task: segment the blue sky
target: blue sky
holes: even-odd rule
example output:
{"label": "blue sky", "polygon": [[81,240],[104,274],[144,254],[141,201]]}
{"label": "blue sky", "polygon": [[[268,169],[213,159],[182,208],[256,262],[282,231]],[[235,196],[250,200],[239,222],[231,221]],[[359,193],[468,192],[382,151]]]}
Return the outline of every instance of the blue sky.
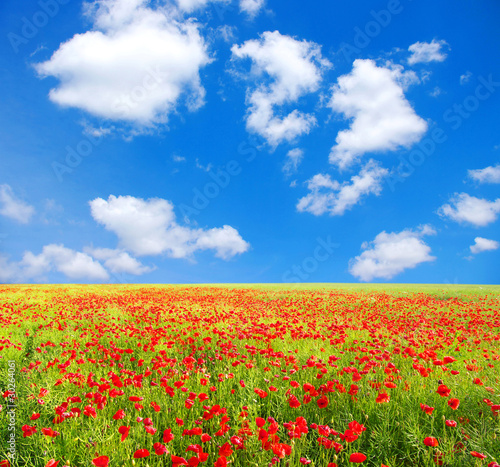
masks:
{"label": "blue sky", "polygon": [[402,0],[356,2],[251,0],[96,0],[3,1],[0,7],[1,112],[0,121],[0,282],[121,282],[125,283],[344,282],[497,283],[500,276],[500,140],[499,133],[500,73],[499,4],[486,1],[467,1],[450,10],[449,3]]}

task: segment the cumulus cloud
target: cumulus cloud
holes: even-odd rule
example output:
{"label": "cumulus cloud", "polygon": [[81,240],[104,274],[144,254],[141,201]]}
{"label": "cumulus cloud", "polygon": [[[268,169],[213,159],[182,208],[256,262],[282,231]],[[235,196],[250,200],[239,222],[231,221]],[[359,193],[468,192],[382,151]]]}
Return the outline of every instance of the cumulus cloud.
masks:
{"label": "cumulus cloud", "polygon": [[307,134],[316,123],[314,115],[301,112],[296,109],[285,115],[278,113],[281,106],[295,104],[302,96],[318,91],[325,70],[331,67],[330,62],[322,57],[320,46],[313,42],[301,41],[289,36],[281,34],[277,31],[271,32],[263,32],[258,40],[249,40],[240,45],[233,45],[232,50],[232,59],[250,59],[252,63],[250,75],[259,83],[252,89],[248,88],[247,99],[248,110],[246,120],[246,125],[249,132],[261,135],[273,148],[284,141],[290,142],[303,134]]}
{"label": "cumulus cloud", "polygon": [[465,193],[456,194],[451,198],[449,203],[445,204],[439,208],[438,213],[441,217],[445,217],[460,223],[468,223],[478,227],[486,226],[496,220],[500,211],[500,199],[493,201],[488,200],[471,196]]}
{"label": "cumulus cloud", "polygon": [[489,183],[496,184],[500,183],[500,164],[495,165],[487,167],[483,169],[468,170],[468,176],[472,179],[480,183]]}
{"label": "cumulus cloud", "polygon": [[308,185],[309,193],[304,197],[300,199],[297,205],[298,212],[309,212],[317,216],[321,215],[328,212],[331,216],[342,215],[348,210],[360,202],[362,198],[370,194],[379,195],[382,189],[382,182],[384,177],[388,175],[388,170],[381,167],[375,160],[370,160],[362,169],[358,175],[352,176],[350,182],[345,182],[341,184],[337,181],[332,181],[330,175],[318,174],[308,181]]}
{"label": "cumulus cloud", "polygon": [[496,250],[500,247],[500,243],[496,241],[480,237],[476,237],[474,245],[470,245],[470,250],[472,254],[477,254],[486,251],[491,251]]}
{"label": "cumulus cloud", "polygon": [[394,151],[402,147],[407,148],[421,139],[427,129],[427,123],[417,115],[404,95],[404,88],[415,81],[415,75],[406,73],[398,66],[379,67],[373,60],[356,59],[351,73],[339,77],[333,91],[329,106],[333,111],[342,114],[347,119],[353,119],[350,128],[339,132],[336,138],[336,143],[330,153],[330,162],[342,169],[349,167],[365,153],[372,152]]}
{"label": "cumulus cloud", "polygon": [[118,249],[100,248],[87,248],[83,250],[96,259],[103,262],[104,266],[113,273],[122,274],[122,273],[136,275],[141,275],[152,271],[153,269],[142,264],[135,258],[131,257],[127,252]]}
{"label": "cumulus cloud", "polygon": [[25,274],[29,277],[34,277],[54,269],[64,274],[71,279],[86,279],[103,281],[108,279],[109,275],[99,262],[92,259],[88,254],[80,252],[67,248],[62,245],[51,244],[43,247],[42,254],[36,255],[30,252],[25,253],[21,262]]}
{"label": "cumulus cloud", "polygon": [[233,227],[226,225],[221,228],[216,228],[207,230],[191,228],[179,225],[176,221],[173,204],[166,200],[157,198],[146,200],[129,196],[111,196],[106,200],[98,198],[90,202],[91,212],[94,219],[108,230],[114,232],[119,239],[119,247],[140,256],[165,254],[174,258],[189,258],[198,250],[215,250],[216,256],[227,259],[247,251],[250,246]]}
{"label": "cumulus cloud", "polygon": [[246,13],[251,17],[255,17],[261,10],[264,6],[265,4],[265,0],[240,0],[239,4],[240,10],[241,11]]}
{"label": "cumulus cloud", "polygon": [[86,280],[102,282],[109,279],[109,274],[101,264],[86,253],[76,251],[59,244],[50,244],[43,247],[42,252],[36,255],[30,251],[25,252],[21,261],[17,262],[11,262],[4,256],[0,257],[0,281],[5,282],[22,282],[41,281],[46,280],[47,274],[53,271],[59,272],[63,274],[68,278],[74,280]]}
{"label": "cumulus cloud", "polygon": [[362,244],[363,253],[350,261],[349,272],[362,281],[369,281],[376,278],[390,279],[408,269],[411,269],[424,262],[429,262],[435,260],[435,257],[431,256],[431,249],[422,239],[423,236],[435,234],[435,231],[429,226],[423,226],[416,230],[406,229],[398,233],[387,233],[384,231],[377,235],[373,241]]}
{"label": "cumulus cloud", "polygon": [[0,215],[2,215],[23,224],[28,224],[35,212],[34,207],[21,200],[15,196],[11,187],[5,183],[0,186]]}
{"label": "cumulus cloud", "polygon": [[204,104],[205,91],[200,81],[200,69],[211,62],[205,42],[199,31],[199,26],[193,20],[180,20],[166,10],[149,8],[147,0],[102,0],[88,4],[87,14],[94,25],[93,30],[76,35],[61,45],[48,61],[35,65],[40,77],[52,76],[59,80],[59,84],[49,92],[50,99],[61,106],[79,108],[95,116],[111,120],[131,123],[139,127],[149,127],[167,122],[170,114],[178,109],[179,103],[184,103],[189,110],[194,111]]}
{"label": "cumulus cloud", "polygon": [[284,164],[282,169],[286,176],[290,176],[296,172],[303,158],[304,152],[301,148],[296,148],[291,150],[287,154],[286,160]]}
{"label": "cumulus cloud", "polygon": [[430,42],[417,42],[409,46],[408,50],[411,52],[408,62],[411,66],[418,63],[427,63],[435,61],[440,62],[444,61],[448,55],[442,49],[448,47],[448,44],[443,40],[438,41],[434,39]]}

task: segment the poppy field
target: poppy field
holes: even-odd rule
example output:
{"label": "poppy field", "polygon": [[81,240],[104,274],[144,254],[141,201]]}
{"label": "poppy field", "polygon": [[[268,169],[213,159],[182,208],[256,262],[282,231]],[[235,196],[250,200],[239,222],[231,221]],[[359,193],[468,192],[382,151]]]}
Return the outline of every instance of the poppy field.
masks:
{"label": "poppy field", "polygon": [[175,466],[377,466],[500,466],[500,291],[494,287],[452,293],[444,288],[361,288],[258,286],[106,286],[0,286],[0,466],[62,467]]}

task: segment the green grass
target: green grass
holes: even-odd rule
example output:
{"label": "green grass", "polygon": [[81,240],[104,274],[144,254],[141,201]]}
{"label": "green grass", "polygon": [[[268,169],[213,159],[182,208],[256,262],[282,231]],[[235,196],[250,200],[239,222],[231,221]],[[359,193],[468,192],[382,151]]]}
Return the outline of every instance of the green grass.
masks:
{"label": "green grass", "polygon": [[[500,458],[500,421],[483,399],[500,405],[499,286],[460,285],[370,284],[228,284],[220,285],[123,285],[1,286],[0,291],[0,389],[5,392],[9,359],[16,362],[16,456],[11,465],[39,467],[54,459],[72,466],[91,466],[95,456],[107,455],[111,466],[131,465],[134,451],[146,447],[152,456],[133,460],[135,466],[172,465],[171,455],[155,456],[153,446],[170,427],[176,438],[167,445],[170,453],[188,459],[196,453],[186,451],[189,445],[201,443],[209,458],[203,465],[214,465],[221,445],[248,430],[243,449],[235,449],[228,459],[232,466],[267,465],[273,461],[273,450],[263,449],[255,422],[256,417],[273,417],[279,425],[279,442],[292,446],[292,452],[279,461],[279,465],[301,466],[300,458],[310,459],[312,466],[326,466],[330,461],[346,467],[353,451],[366,454],[365,466],[434,466],[433,455],[442,452],[446,466],[485,465]],[[83,402],[68,404],[81,410],[92,401],[84,396],[100,392],[107,400],[100,408],[94,398],[96,418],[81,415],[54,425],[55,410],[70,397],[80,396]],[[367,428],[350,444],[334,433],[326,438],[343,446],[339,453],[318,444],[319,435],[313,425],[325,425],[342,434],[354,419]],[[310,383],[318,390],[330,381],[334,391],[325,391],[329,405],[319,409],[316,394],[305,404],[303,384]],[[216,437],[222,414],[203,421],[204,407],[219,404],[230,418],[228,432]],[[0,461],[6,458],[9,422],[5,403],[0,402]],[[310,432],[292,440],[284,424],[304,416]],[[202,444],[199,436],[181,436],[184,429],[199,426],[213,438]],[[122,379],[124,396],[111,397],[112,371]],[[208,399],[185,408],[188,393],[207,393]],[[157,432],[152,436],[135,417],[150,417]],[[432,362],[445,356],[456,358],[446,371]],[[122,443],[117,429],[122,425],[132,426],[129,437]],[[439,447],[431,449],[422,443],[428,435],[439,439]],[[36,425],[37,433],[23,438],[22,425]],[[435,391],[442,382],[452,391],[449,397],[442,397]],[[49,427],[61,433],[55,438],[43,436],[40,429]],[[138,411],[127,397],[138,395],[144,398]],[[391,394],[389,403],[375,402],[380,392]],[[160,383],[161,377],[176,392],[172,398]],[[297,396],[301,407],[290,408],[289,394]],[[112,420],[118,408],[126,411],[125,420]],[[447,403],[450,397],[461,400],[456,412]],[[435,407],[431,416],[422,412],[420,403]],[[347,393],[353,383],[360,387],[355,398]],[[433,370],[423,378],[415,364]],[[143,381],[140,388],[126,380],[135,376]],[[475,450],[488,456],[482,461],[470,455]],[[457,420],[457,428],[446,427],[445,419]],[[265,389],[268,397],[260,398],[253,389]],[[192,367],[182,361],[190,355],[196,360]],[[165,367],[154,366],[160,359],[170,359]],[[383,386],[388,380],[397,384],[394,390]],[[160,404],[161,412],[155,412],[150,402]],[[174,387],[181,380],[188,392]],[[30,421],[32,413],[40,413],[39,420]],[[184,420],[185,426],[177,426],[176,417]],[[361,378],[353,382],[352,368]],[[39,398],[40,387],[49,391]],[[99,385],[89,387],[88,378]],[[476,377],[485,384],[473,384]],[[69,361],[69,367],[57,366]]]}

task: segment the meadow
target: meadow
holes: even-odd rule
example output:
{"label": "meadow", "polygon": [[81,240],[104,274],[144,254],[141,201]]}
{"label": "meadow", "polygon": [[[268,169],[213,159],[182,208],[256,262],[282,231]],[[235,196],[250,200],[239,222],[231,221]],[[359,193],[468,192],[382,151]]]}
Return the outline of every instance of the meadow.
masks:
{"label": "meadow", "polygon": [[0,466],[58,467],[179,466],[355,466],[500,466],[500,286],[416,285],[362,286],[358,285],[312,284],[308,285],[146,286],[132,285],[78,286],[0,286]]}

